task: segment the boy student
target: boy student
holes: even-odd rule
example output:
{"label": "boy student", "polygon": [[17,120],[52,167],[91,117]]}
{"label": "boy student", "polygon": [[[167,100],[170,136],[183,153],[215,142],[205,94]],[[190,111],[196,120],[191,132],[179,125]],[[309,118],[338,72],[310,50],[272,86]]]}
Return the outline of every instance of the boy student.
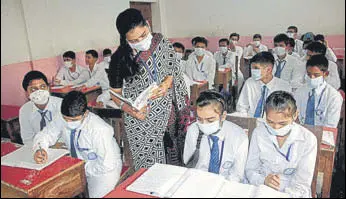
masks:
{"label": "boy student", "polygon": [[329,46],[328,48],[328,43],[326,39],[325,41],[324,35],[320,34],[316,34],[318,35],[315,35],[314,40],[323,44],[326,46],[326,53],[325,55],[327,59],[333,62],[336,62],[337,60],[337,58],[333,51]]}
{"label": "boy student", "polygon": [[63,56],[64,66],[60,68],[60,69],[55,77],[54,83],[58,85],[77,85],[86,82],[90,77],[89,73],[87,68],[77,65],[76,64],[76,56],[74,52],[72,51],[68,51],[63,54]]}
{"label": "boy student", "polygon": [[298,39],[298,28],[295,26],[289,26],[286,33],[288,37],[294,39],[295,43],[294,49],[293,51],[297,53],[300,57],[304,56],[303,47],[303,41]]}
{"label": "boy student", "polygon": [[[193,49],[194,50],[195,49],[196,41],[196,40],[200,40],[200,38],[205,38],[203,37],[198,36],[194,37],[191,41]],[[213,55],[210,51],[206,49],[205,51],[207,55],[208,54],[209,56],[213,56]],[[187,57],[189,58],[192,53],[193,55],[193,52]]]}
{"label": "boy student", "polygon": [[[336,89],[339,89],[341,84],[339,75],[338,70],[338,66],[333,62],[329,60],[328,61],[328,69],[329,73],[327,77],[326,75],[325,81],[329,84]],[[308,59],[313,55],[317,55],[320,54],[324,56],[325,56],[326,52],[326,47],[325,45],[320,43],[321,42],[312,42],[306,47],[307,51],[307,54],[306,59],[303,63],[305,64]]]}
{"label": "boy student", "polygon": [[268,47],[262,44],[261,43],[262,38],[260,34],[256,34],[254,35],[253,36],[253,42],[249,43],[244,49],[244,58],[250,59],[251,58],[257,53],[259,52],[268,51]]}
{"label": "boy student", "polygon": [[303,64],[299,59],[292,56],[288,54],[286,50],[288,43],[289,37],[285,34],[279,34],[274,37],[274,44],[275,48],[273,50],[273,54],[275,58],[275,63],[273,69],[273,75],[278,78],[280,78],[290,83],[290,84],[293,89],[297,89],[299,87],[303,84],[303,79],[305,72],[305,68]]}
{"label": "boy student", "polygon": [[186,63],[186,73],[189,78],[194,81],[208,81],[210,90],[213,87],[216,69],[216,63],[213,57],[208,54],[205,50],[208,44],[208,42],[205,38],[201,37],[199,37],[195,39],[195,50],[189,57],[189,58]]}
{"label": "boy student", "polygon": [[340,118],[340,114],[341,108],[343,101],[342,97],[338,91],[326,82],[326,78],[329,74],[328,67],[328,61],[323,54],[318,55],[312,55],[306,64],[307,75],[306,76],[306,84],[302,87],[297,90],[294,94],[299,112],[299,119],[302,124],[318,125],[336,128],[338,124]]}
{"label": "boy student", "polygon": [[236,56],[238,56],[239,61],[242,56],[243,54],[243,49],[242,47],[237,45],[240,38],[240,35],[237,33],[231,33],[229,37],[230,43],[230,49],[231,51],[236,53]]}
{"label": "boy student", "polygon": [[289,83],[284,80],[274,77],[272,72],[274,63],[274,59],[273,55],[269,52],[265,52],[258,53],[250,60],[251,70],[251,78],[247,79],[240,94],[236,107],[236,111],[245,116],[249,117],[262,118],[264,113],[264,109],[265,101],[269,94],[275,91],[280,90],[291,92],[292,89]]}
{"label": "boy student", "polygon": [[286,47],[287,54],[299,59],[300,60],[301,58],[299,54],[295,52],[293,52],[295,45],[295,40],[293,38],[289,38],[288,43]]}
{"label": "boy student", "polygon": [[109,64],[111,60],[111,57],[112,53],[110,49],[107,48],[103,50],[103,61],[100,63],[103,63],[106,70],[107,69],[109,68]]}
{"label": "boy student", "polygon": [[45,75],[39,71],[29,71],[24,77],[22,82],[22,86],[25,91],[26,96],[31,100],[27,102],[19,109],[19,119],[21,135],[22,140],[25,145],[31,145],[35,134],[42,130],[47,124],[53,120],[61,119],[60,111],[62,99],[57,97],[51,96],[50,97],[49,86],[47,79]]}
{"label": "boy student", "polygon": [[297,107],[294,99],[292,95],[284,91],[275,91],[267,98],[265,107],[266,117],[264,124],[261,124],[253,131],[245,169],[245,177],[249,184],[258,185],[264,184],[276,190],[287,193],[294,198],[304,198],[311,197],[311,185],[313,177],[317,152],[317,140],[314,134],[300,125],[294,122],[298,116]]}
{"label": "boy student", "polygon": [[113,128],[104,121],[101,118],[87,110],[87,101],[85,96],[83,93],[76,91],[72,91],[63,98],[61,108],[61,112],[63,116],[63,121],[59,123],[54,121],[41,131],[35,136],[33,148],[34,152],[34,160],[39,164],[43,163],[48,159],[50,154],[47,154],[48,147],[54,144],[58,136],[63,136],[70,151],[70,156],[86,161],[85,168],[89,194],[90,198],[98,198],[102,197],[114,188],[119,179],[122,166],[122,162],[120,156],[120,150],[113,136],[114,132]]}
{"label": "boy student", "polygon": [[189,126],[187,132],[183,156],[185,165],[195,168],[218,174],[223,176],[227,179],[233,181],[242,182],[244,177],[244,169],[247,157],[249,140],[244,130],[240,127],[229,121],[225,121],[226,117],[225,101],[222,95],[216,92],[210,90],[201,93],[197,100],[197,121]]}

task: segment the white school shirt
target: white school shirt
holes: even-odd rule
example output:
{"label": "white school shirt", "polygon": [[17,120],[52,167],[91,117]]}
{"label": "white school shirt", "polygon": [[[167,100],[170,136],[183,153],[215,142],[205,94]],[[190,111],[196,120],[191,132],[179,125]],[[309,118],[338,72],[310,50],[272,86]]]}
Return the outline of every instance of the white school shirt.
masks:
{"label": "white school shirt", "polygon": [[75,85],[83,83],[87,81],[90,77],[90,75],[87,68],[82,66],[76,65],[76,69],[75,72],[71,72],[70,69],[64,66],[60,68],[60,69],[56,76],[57,79],[61,80],[60,84],[63,85]]}
{"label": "white school shirt", "polygon": [[[293,124],[291,132],[282,147],[280,149],[276,136],[270,134],[264,124],[260,123],[258,127],[254,129],[250,144],[248,158],[246,163],[245,172],[246,179],[249,184],[258,185],[264,184],[265,177],[271,174],[280,174],[280,189],[279,191],[288,193],[292,197],[296,198],[311,197],[311,185],[314,173],[317,151],[317,140],[314,134],[307,129],[293,122]],[[291,145],[290,153],[287,159],[283,156],[287,154]]]}
{"label": "white school shirt", "polygon": [[[23,144],[28,145],[32,145],[32,142],[35,135],[40,131],[40,127],[41,115],[39,111],[40,110],[32,101],[28,101],[20,108],[19,113],[20,132],[23,143]],[[62,119],[61,112],[61,108],[62,98],[60,98],[53,96],[49,96],[49,99],[47,104],[44,110],[42,111],[47,111],[47,112],[45,116],[46,125],[53,120],[55,120]],[[59,140],[63,142],[65,141],[61,140]]]}
{"label": "white school shirt", "polygon": [[[221,157],[221,150],[223,141],[224,143],[224,147],[222,157],[222,161],[220,167],[219,175],[224,176],[226,179],[238,182],[242,182],[244,177],[244,170],[248,152],[248,147],[249,143],[248,136],[242,128],[235,124],[229,121],[224,121],[220,132],[215,135],[219,137],[218,145],[219,147],[219,153]],[[197,123],[195,122],[188,127],[187,133],[185,141],[184,153],[183,155],[185,165],[196,150],[197,140],[199,133],[199,129]],[[199,159],[197,163],[195,168],[205,171],[208,171],[209,166],[210,154],[213,142],[210,138],[210,147],[208,141],[208,135],[203,135],[201,140],[200,147]]]}
{"label": "white school shirt", "polygon": [[298,39],[295,39],[295,46],[293,50],[295,52],[301,57],[303,57],[305,55],[303,50],[303,46],[304,42]]}
{"label": "white school shirt", "polygon": [[89,72],[91,77],[90,78],[85,84],[85,86],[90,87],[97,85],[100,85],[102,89],[103,90],[107,90],[109,87],[109,82],[107,73],[106,73],[104,64],[101,63],[97,64],[95,62],[95,65],[92,72],[91,73],[89,66],[88,69]]}
{"label": "white school shirt", "polygon": [[326,52],[325,57],[329,60],[336,63],[337,62],[337,58],[335,54],[332,49],[328,47],[326,50]]}
{"label": "white school shirt", "polygon": [[[302,63],[299,59],[292,56],[286,53],[286,55],[284,59],[281,67],[285,67],[282,70],[280,78],[290,83],[291,87],[294,89],[296,89],[302,86],[304,81],[304,76],[306,72],[306,68],[303,62]],[[277,55],[274,55],[275,61],[272,72],[274,76],[277,69],[279,62]]]}
{"label": "white school shirt", "polygon": [[106,69],[109,69],[109,65],[110,63],[104,60],[103,61],[98,64],[100,64],[104,65],[105,70]]}
{"label": "white school shirt", "polygon": [[186,65],[186,73],[189,78],[194,81],[204,81],[204,80],[208,81],[209,85],[209,89],[213,88],[214,81],[216,69],[216,63],[213,57],[205,53],[200,63],[199,64],[196,55],[192,56],[187,60]]}
{"label": "white school shirt", "polygon": [[294,52],[290,53],[292,54],[288,54],[296,58],[301,61],[301,57],[298,53]]}
{"label": "white school shirt", "polygon": [[[120,173],[122,168],[122,163],[119,146],[113,136],[114,132],[113,128],[98,116],[90,112],[89,112],[79,128],[77,128],[74,139],[75,146],[77,157],[85,161],[85,170],[89,193],[90,198],[101,198],[112,190],[113,190],[120,177]],[[71,150],[70,139],[71,131],[66,126],[65,122],[53,122],[35,136],[34,141],[33,150],[35,151],[39,148],[38,143],[40,143],[41,147],[46,150],[56,142],[58,136],[63,136],[66,141],[66,145],[70,151]]]}
{"label": "white school shirt", "polygon": [[[261,96],[262,87],[264,84],[261,80],[257,81],[252,78],[248,78],[245,82],[245,83],[239,96],[239,98],[236,107],[236,111],[241,113],[243,114],[247,113],[247,117],[253,117],[255,113],[258,102],[260,100]],[[270,82],[266,84],[268,90],[267,91],[266,95],[266,99],[272,92],[281,90],[282,91],[286,91],[290,93],[292,92],[292,89],[289,83],[284,80],[274,77],[273,78]]]}
{"label": "white school shirt", "polygon": [[[258,54],[253,50],[253,46],[251,45],[247,46],[249,47],[244,47],[244,58],[249,59],[250,59],[256,54]],[[259,45],[259,50],[260,52],[267,51],[268,51],[268,47],[262,44]]]}
{"label": "white school shirt", "polygon": [[[340,114],[343,101],[341,94],[334,88],[330,85],[325,82],[320,87],[315,90],[316,93],[315,98],[315,125],[331,127],[336,128],[338,124],[340,118]],[[298,89],[294,93],[294,97],[296,100],[297,108],[299,111],[299,119],[302,124],[306,123],[305,122],[305,117],[308,99],[312,92],[311,87],[310,89],[307,84]],[[322,99],[319,105],[318,105],[320,98]]]}

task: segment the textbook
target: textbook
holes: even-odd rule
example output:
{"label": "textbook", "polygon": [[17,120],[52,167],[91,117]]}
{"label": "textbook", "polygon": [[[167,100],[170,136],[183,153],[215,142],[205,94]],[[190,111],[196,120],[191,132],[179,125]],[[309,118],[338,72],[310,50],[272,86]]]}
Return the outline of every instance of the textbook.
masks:
{"label": "textbook", "polygon": [[24,145],[20,148],[6,155],[1,157],[1,165],[31,169],[37,170],[41,170],[54,162],[64,155],[69,153],[69,151],[65,149],[56,149],[48,148],[47,152],[48,154],[48,159],[46,163],[42,164],[37,164],[34,159],[34,154],[32,150],[32,147]]}
{"label": "textbook", "polygon": [[117,93],[111,90],[109,90],[110,94],[111,94],[116,97],[120,100],[138,110],[142,109],[145,105],[146,106],[151,96],[152,91],[157,88],[158,88],[157,84],[155,82],[153,83],[141,93],[140,94],[136,99],[137,100],[133,101],[130,99],[125,98]]}
{"label": "textbook", "polygon": [[233,197],[246,197],[250,198],[263,197],[269,197],[282,198],[289,197],[289,195],[285,193],[279,192],[265,185],[257,186],[228,181],[223,176],[216,174],[192,168],[188,168],[164,164],[160,164],[156,163],[126,188],[126,190],[148,195],[159,197],[186,198],[210,198]]}

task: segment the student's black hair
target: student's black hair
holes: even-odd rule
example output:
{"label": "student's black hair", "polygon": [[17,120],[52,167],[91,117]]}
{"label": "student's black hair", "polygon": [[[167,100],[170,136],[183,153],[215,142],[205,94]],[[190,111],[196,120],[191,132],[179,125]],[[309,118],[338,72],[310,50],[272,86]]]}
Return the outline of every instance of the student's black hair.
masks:
{"label": "student's black hair", "polygon": [[139,66],[134,59],[135,59],[133,52],[133,50],[128,43],[126,39],[126,35],[129,31],[134,29],[135,27],[148,25],[145,19],[139,10],[132,8],[128,8],[117,16],[116,22],[116,26],[118,31],[120,35],[120,45],[112,56],[111,61],[109,66],[109,70],[108,77],[110,81],[110,86],[114,88],[118,86],[118,82],[124,81],[118,77],[119,73],[122,73],[122,78],[126,78],[135,75],[139,70]]}
{"label": "student's black hair", "polygon": [[329,63],[327,58],[323,55],[322,54],[319,54],[311,56],[309,60],[307,60],[306,64],[306,68],[313,67],[317,67],[322,71],[324,72],[328,71],[328,67]]}
{"label": "student's black hair", "polygon": [[194,45],[196,45],[198,43],[204,43],[206,46],[207,48],[208,44],[208,40],[203,37],[197,37],[196,39],[195,37],[194,43],[195,41]]}
{"label": "student's black hair", "polygon": [[231,37],[235,36],[239,39],[236,40],[239,41],[240,37],[241,36],[237,33],[231,33],[229,37],[230,40],[231,38]]}
{"label": "student's black hair", "polygon": [[258,53],[250,59],[250,64],[254,63],[265,64],[271,64],[273,67],[275,60],[275,59],[273,55],[272,54],[272,53],[265,51]]}
{"label": "student's black hair", "polygon": [[66,51],[63,55],[63,57],[74,59],[75,59],[76,55],[75,56],[75,52],[71,51]]}
{"label": "student's black hair", "polygon": [[316,34],[318,35],[315,35],[314,40],[317,41],[323,41],[324,43],[325,40],[324,35],[320,34]]}
{"label": "student's black hair", "polygon": [[254,34],[253,37],[253,39],[260,38],[258,39],[262,40],[262,36],[259,34]]}
{"label": "student's black hair", "polygon": [[291,117],[292,116],[296,113],[297,110],[296,101],[293,96],[289,93],[285,91],[274,91],[274,92],[270,94],[266,100],[265,109],[266,113],[268,110],[268,109],[272,109],[272,110],[284,113],[288,110],[288,112],[287,116]]}
{"label": "student's black hair", "polygon": [[112,51],[108,48],[107,48],[103,50],[103,56],[110,54],[112,54]]}
{"label": "student's black hair", "polygon": [[319,42],[318,42],[314,41],[316,42],[311,42],[311,43],[307,45],[306,49],[311,51],[315,53],[318,53],[324,55],[326,54],[326,46],[323,44]]}
{"label": "student's black hair", "polygon": [[22,82],[22,86],[25,91],[27,91],[27,88],[32,80],[37,80],[41,79],[48,85],[49,85],[48,82],[47,78],[42,72],[33,70],[33,71],[28,72],[24,77]]}
{"label": "student's black hair", "polygon": [[91,54],[94,58],[98,58],[98,54],[96,50],[91,49],[91,50],[86,51],[86,54]]}
{"label": "student's black hair", "polygon": [[183,50],[184,53],[185,49],[185,48],[183,44],[178,42],[174,42],[176,43],[173,43],[173,47],[180,48]]}
{"label": "student's black hair", "polygon": [[293,38],[289,38],[288,43],[290,46],[294,48],[295,46],[295,40]]}
{"label": "student's black hair", "polygon": [[298,28],[295,26],[290,26],[286,29],[293,29],[295,32],[296,34],[298,32]]}
{"label": "student's black hair", "polygon": [[221,114],[226,110],[226,106],[224,96],[219,93],[212,90],[208,90],[201,93],[200,94],[196,101],[197,108],[198,107],[203,107],[212,104],[216,104],[217,108],[217,112]]}
{"label": "student's black hair", "polygon": [[228,46],[230,43],[230,41],[226,38],[222,38],[218,41],[219,45],[221,42],[226,42]]}
{"label": "student's black hair", "polygon": [[79,91],[71,91],[63,98],[61,106],[61,111],[62,115],[70,117],[74,117],[83,115],[86,112],[87,108],[87,100],[85,94]]}
{"label": "student's black hair", "polygon": [[305,48],[314,41],[311,40],[307,40],[309,41],[304,41],[303,44],[303,49],[307,49]]}
{"label": "student's black hair", "polygon": [[289,37],[285,34],[280,33],[282,34],[278,34],[274,37],[273,41],[274,39],[274,43],[284,42],[286,46],[288,43]]}

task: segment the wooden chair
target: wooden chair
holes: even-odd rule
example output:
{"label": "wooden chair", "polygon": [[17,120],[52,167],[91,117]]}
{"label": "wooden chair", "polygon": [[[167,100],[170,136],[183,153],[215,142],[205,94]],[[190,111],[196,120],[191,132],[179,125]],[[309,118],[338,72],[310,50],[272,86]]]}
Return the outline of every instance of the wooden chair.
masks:
{"label": "wooden chair", "polygon": [[249,138],[249,143],[251,138],[253,130],[256,128],[257,124],[257,119],[255,118],[240,117],[227,115],[226,120],[230,121],[236,124],[242,128],[246,130]]}

